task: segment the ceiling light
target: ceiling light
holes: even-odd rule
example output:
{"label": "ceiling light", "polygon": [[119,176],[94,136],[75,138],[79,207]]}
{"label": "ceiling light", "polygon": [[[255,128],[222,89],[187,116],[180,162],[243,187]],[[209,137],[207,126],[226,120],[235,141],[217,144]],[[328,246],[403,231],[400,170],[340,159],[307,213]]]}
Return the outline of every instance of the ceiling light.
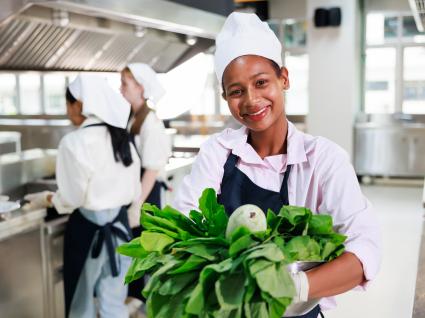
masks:
{"label": "ceiling light", "polygon": [[52,13],[52,20],[53,24],[57,26],[64,27],[68,25],[70,20],[69,19],[69,13],[66,11],[62,10],[54,9]]}
{"label": "ceiling light", "polygon": [[191,46],[195,45],[198,39],[195,36],[191,35],[186,35],[186,40],[185,40],[188,45]]}
{"label": "ceiling light", "polygon": [[146,28],[143,26],[139,25],[135,25],[134,28],[134,32],[135,36],[140,38],[144,36],[146,32]]}

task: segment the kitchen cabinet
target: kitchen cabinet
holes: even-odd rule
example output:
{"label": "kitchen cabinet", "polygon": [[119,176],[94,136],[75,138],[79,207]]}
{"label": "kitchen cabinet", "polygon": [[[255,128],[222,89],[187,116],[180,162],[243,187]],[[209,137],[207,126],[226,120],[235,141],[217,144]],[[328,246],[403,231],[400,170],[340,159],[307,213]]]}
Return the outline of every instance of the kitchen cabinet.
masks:
{"label": "kitchen cabinet", "polygon": [[367,123],[363,123],[355,125],[355,141],[354,162],[356,173],[361,176],[367,175],[372,176],[397,177],[425,177],[425,124],[417,123],[398,123],[389,124]]}

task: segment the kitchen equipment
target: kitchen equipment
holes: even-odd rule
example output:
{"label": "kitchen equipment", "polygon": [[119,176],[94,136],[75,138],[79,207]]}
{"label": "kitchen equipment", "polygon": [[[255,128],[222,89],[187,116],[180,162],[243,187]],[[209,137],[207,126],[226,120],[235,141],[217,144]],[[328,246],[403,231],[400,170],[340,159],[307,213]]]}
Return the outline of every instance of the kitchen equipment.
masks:
{"label": "kitchen equipment", "polygon": [[321,265],[327,262],[323,261],[297,261],[295,262],[287,265],[287,267],[289,272],[294,274],[300,271],[307,271],[313,268]]}
{"label": "kitchen equipment", "polygon": [[20,204],[19,201],[0,201],[0,221],[7,220],[10,216],[10,212],[11,212],[20,208]]}

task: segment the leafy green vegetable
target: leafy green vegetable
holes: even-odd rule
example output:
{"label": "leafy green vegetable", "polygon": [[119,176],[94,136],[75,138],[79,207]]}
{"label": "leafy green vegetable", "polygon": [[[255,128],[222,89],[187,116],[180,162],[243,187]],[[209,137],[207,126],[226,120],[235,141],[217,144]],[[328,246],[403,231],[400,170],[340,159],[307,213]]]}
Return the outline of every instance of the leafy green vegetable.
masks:
{"label": "leafy green vegetable", "polygon": [[281,318],[296,291],[292,279],[287,270],[287,265],[297,260],[321,260],[330,261],[343,253],[345,236],[334,232],[331,216],[322,214],[318,215],[303,207],[284,206],[276,213],[269,209],[264,219],[267,223],[267,227],[261,226],[262,231],[256,232],[257,227],[250,227],[246,220],[232,220],[232,230],[228,228],[229,219],[223,206],[218,203],[214,189],[205,189],[199,201],[199,211],[191,210],[188,217],[169,206],[161,209],[149,204],[143,204],[141,212],[141,224],[144,230],[140,236],[118,247],[117,252],[132,257],[132,262],[125,278],[126,283],[142,278],[146,273],[150,275],[149,281],[141,292],[147,299],[147,317],[170,318],[223,318]]}

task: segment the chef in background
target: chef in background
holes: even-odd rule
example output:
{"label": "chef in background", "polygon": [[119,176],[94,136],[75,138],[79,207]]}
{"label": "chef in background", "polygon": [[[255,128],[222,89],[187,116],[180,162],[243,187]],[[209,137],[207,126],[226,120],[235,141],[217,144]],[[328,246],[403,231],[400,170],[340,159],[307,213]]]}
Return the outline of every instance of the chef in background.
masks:
{"label": "chef in background", "polygon": [[[128,125],[128,129],[137,148],[141,161],[141,187],[142,191],[141,202],[146,202],[161,207],[161,190],[166,188],[165,182],[165,173],[164,169],[171,154],[171,142],[170,137],[166,134],[164,124],[156,115],[153,106],[164,96],[165,91],[158,79],[156,73],[149,65],[142,63],[130,64],[121,71],[121,92],[124,97],[131,105],[131,113]],[[140,235],[140,227],[136,227],[133,231],[134,236]]]}
{"label": "chef in background", "polygon": [[[141,160],[141,169],[140,173],[141,183],[141,191],[142,195],[139,204],[135,201],[131,207],[133,219],[129,219],[134,238],[140,236],[141,230],[139,223],[140,207],[140,203],[149,203],[161,207],[161,189],[167,189],[165,182],[165,167],[171,154],[171,142],[169,136],[166,134],[164,124],[156,115],[154,111],[151,107],[161,99],[166,92],[158,80],[156,73],[149,65],[142,63],[130,64],[121,71],[121,92],[124,97],[131,105],[131,113],[127,127],[133,142],[136,146]],[[141,291],[144,285],[142,278],[129,285],[129,291],[128,295],[137,299],[144,301]]]}
{"label": "chef in background", "polygon": [[[27,195],[25,198],[30,201],[27,207],[33,209],[53,205],[60,214],[70,214],[66,229],[64,241],[64,277],[66,317],[84,318],[107,317],[128,317],[128,311],[124,302],[127,295],[127,287],[124,283],[124,278],[130,263],[130,259],[115,252],[116,245],[131,239],[131,235],[126,207],[140,198],[140,161],[135,148],[131,142],[126,127],[131,107],[118,92],[113,91],[104,78],[93,74],[80,74],[69,86],[66,92],[67,116],[78,129],[64,136],[59,145],[56,170],[58,189],[57,193],[45,192]],[[93,295],[98,301],[96,307]]]}

